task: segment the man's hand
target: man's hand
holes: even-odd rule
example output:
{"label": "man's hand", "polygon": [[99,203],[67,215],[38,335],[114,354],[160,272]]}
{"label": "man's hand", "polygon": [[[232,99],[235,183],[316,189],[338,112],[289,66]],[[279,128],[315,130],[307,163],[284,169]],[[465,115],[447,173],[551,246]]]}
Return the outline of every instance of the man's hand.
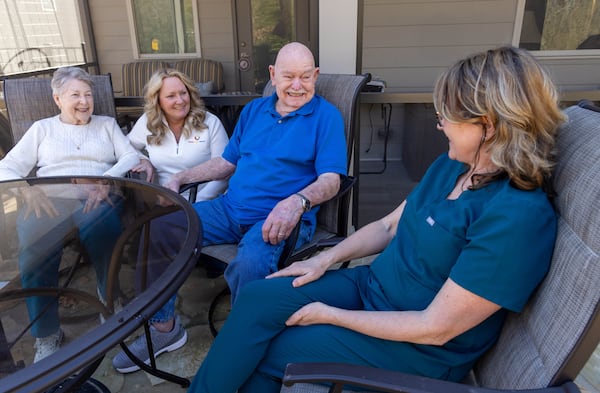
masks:
{"label": "man's hand", "polygon": [[23,198],[26,208],[24,218],[27,219],[33,211],[36,218],[40,218],[43,212],[49,217],[57,217],[59,214],[54,205],[39,186],[32,186],[30,187],[23,187],[19,189],[19,192]]}
{"label": "man's hand", "polygon": [[179,194],[179,190],[182,184],[183,184],[177,175],[178,174],[173,174],[170,178],[163,186]]}
{"label": "man's hand", "polygon": [[298,222],[303,213],[302,204],[300,199],[297,195],[293,195],[277,203],[264,222],[262,229],[263,240],[273,245],[277,244],[286,239],[287,239]]}

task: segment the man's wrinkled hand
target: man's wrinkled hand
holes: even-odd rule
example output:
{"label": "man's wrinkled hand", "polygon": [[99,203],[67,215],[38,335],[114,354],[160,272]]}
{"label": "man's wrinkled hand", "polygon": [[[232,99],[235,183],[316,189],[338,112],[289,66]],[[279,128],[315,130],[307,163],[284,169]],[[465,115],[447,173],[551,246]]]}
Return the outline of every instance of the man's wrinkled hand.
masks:
{"label": "man's wrinkled hand", "polygon": [[179,194],[179,190],[182,184],[175,174],[174,176],[171,176],[169,180],[164,184],[164,187],[169,189]]}
{"label": "man's wrinkled hand", "polygon": [[267,217],[263,225],[262,230],[263,240],[273,245],[275,245],[288,238],[301,217],[303,212],[299,199],[295,196],[291,196],[279,202],[273,209]]}

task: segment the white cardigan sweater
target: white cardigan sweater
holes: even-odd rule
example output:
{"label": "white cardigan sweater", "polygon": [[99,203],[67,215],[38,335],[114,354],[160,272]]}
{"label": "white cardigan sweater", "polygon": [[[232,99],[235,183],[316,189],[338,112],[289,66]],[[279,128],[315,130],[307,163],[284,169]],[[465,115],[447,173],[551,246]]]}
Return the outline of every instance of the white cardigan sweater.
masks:
{"label": "white cardigan sweater", "polygon": [[117,177],[122,176],[140,161],[135,151],[113,117],[99,116],[92,115],[90,123],[86,125],[76,125],[66,124],[60,121],[59,115],[36,121],[27,131],[21,139],[0,162],[0,180],[16,179],[25,177],[35,169],[36,176],[99,175]]}

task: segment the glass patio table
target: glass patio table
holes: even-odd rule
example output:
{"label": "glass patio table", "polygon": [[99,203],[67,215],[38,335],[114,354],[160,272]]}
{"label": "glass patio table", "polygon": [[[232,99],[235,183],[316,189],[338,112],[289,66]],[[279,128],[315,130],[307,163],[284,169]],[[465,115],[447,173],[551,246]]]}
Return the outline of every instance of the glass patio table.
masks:
{"label": "glass patio table", "polygon": [[[195,265],[201,242],[201,230],[199,218],[189,203],[181,196],[167,189],[135,179],[82,176],[34,178],[0,182],[1,207],[0,212],[0,392],[49,392],[59,386],[66,391],[86,382],[109,350],[124,340],[147,321],[181,286]],[[148,259],[143,245],[152,242],[150,227],[163,215],[182,211],[187,223],[187,235],[179,240],[179,253],[171,260],[152,261]],[[58,351],[34,363],[34,335],[45,336],[58,328],[64,332],[64,339]],[[158,279],[149,279],[145,273],[152,263],[161,264],[165,269]],[[159,376],[166,378],[151,360],[150,368]],[[188,381],[173,375],[171,380],[185,386]]]}

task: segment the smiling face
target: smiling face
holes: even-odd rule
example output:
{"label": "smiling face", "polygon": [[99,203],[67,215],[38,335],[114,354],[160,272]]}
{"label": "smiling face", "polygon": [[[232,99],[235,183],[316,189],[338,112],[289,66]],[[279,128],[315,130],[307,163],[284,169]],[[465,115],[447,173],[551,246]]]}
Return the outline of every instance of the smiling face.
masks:
{"label": "smiling face", "polygon": [[70,124],[77,124],[75,125],[87,124],[90,120],[94,107],[94,101],[91,86],[87,83],[77,79],[73,79],[65,83],[60,93],[53,95],[54,100],[61,112],[60,117],[61,121]]}
{"label": "smiling face", "polygon": [[176,124],[184,121],[190,110],[190,95],[184,83],[178,77],[168,77],[163,79],[162,86],[159,93],[158,100],[160,106],[169,125]]}
{"label": "smiling face", "polygon": [[283,116],[300,108],[311,100],[315,93],[315,85],[319,74],[319,70],[314,63],[314,59],[310,50],[303,45],[298,43],[293,43],[285,46],[281,49],[277,57],[275,64],[269,67],[272,85],[275,87],[278,98],[276,106],[276,110]]}

